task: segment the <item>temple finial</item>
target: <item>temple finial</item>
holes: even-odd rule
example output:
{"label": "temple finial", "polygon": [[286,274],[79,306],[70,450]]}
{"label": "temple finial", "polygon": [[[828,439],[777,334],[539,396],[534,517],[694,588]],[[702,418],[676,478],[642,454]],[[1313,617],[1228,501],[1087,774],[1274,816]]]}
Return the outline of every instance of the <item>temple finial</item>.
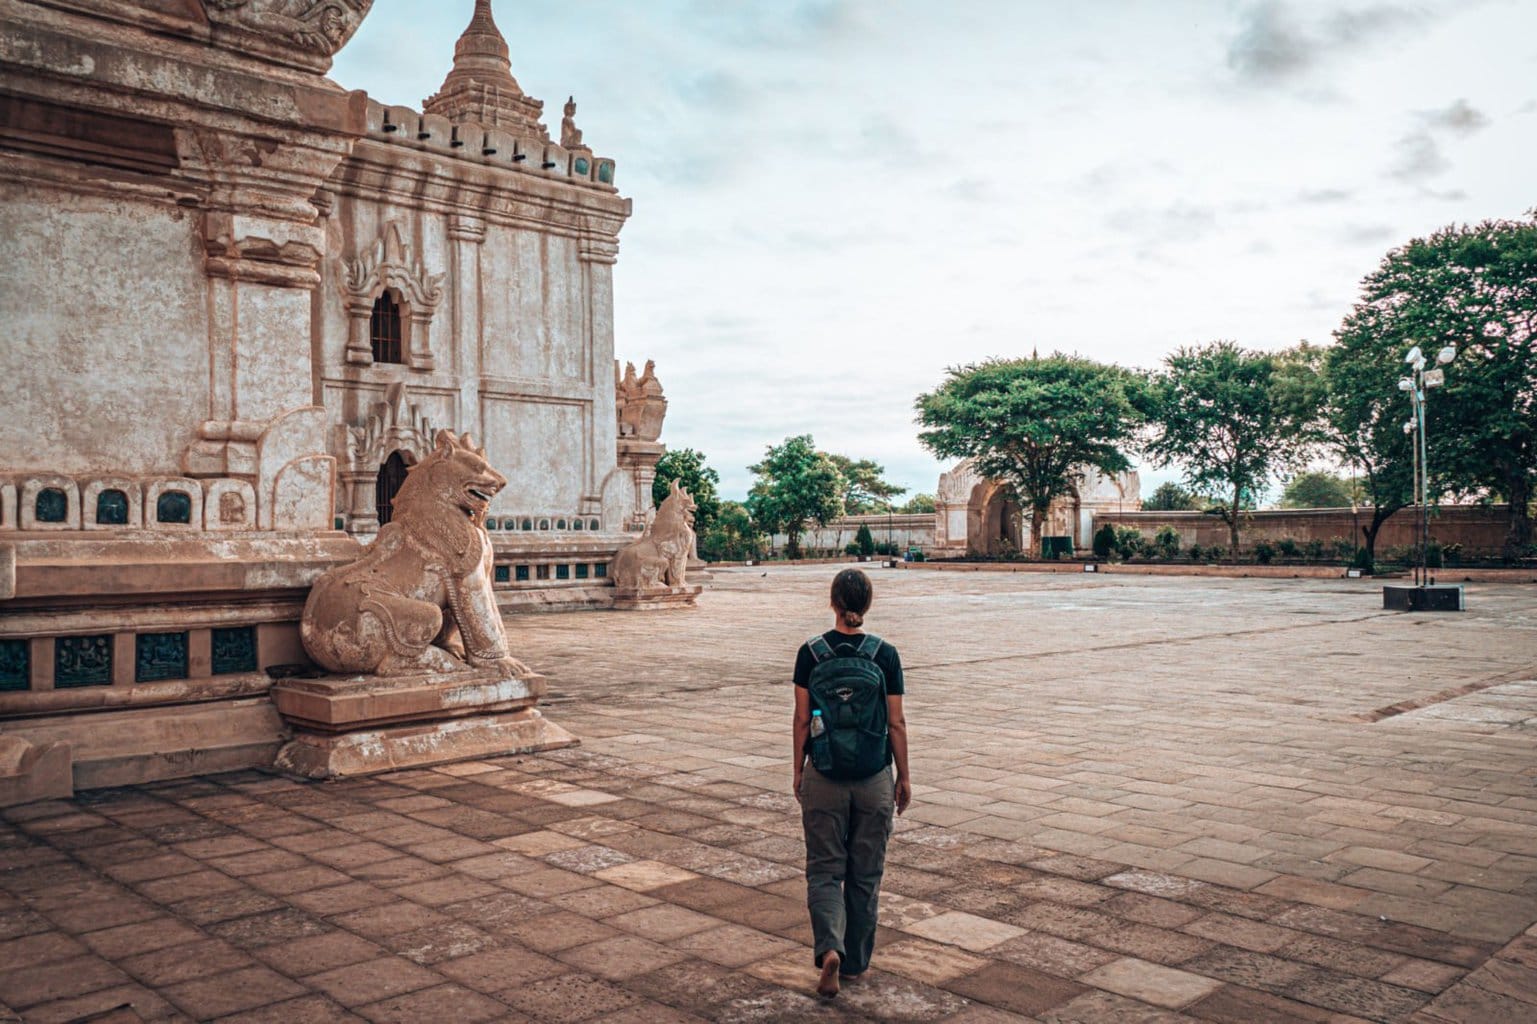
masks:
{"label": "temple finial", "polygon": [[524,94],[511,72],[508,44],[495,23],[490,0],[476,0],[470,22],[456,43],[453,66],[438,93],[424,101],[423,112],[442,115],[455,122],[474,121],[522,134],[531,134],[547,139],[548,135],[541,121],[543,103]]}

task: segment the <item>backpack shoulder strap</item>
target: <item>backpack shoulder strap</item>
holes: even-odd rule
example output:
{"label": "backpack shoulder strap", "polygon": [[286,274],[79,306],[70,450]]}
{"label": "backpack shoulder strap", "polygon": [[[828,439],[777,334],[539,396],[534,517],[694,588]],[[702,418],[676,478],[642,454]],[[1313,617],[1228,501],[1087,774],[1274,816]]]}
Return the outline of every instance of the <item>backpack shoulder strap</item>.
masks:
{"label": "backpack shoulder strap", "polygon": [[833,650],[822,635],[818,634],[812,637],[806,643],[815,663],[820,663],[834,656]]}
{"label": "backpack shoulder strap", "polygon": [[883,642],[881,637],[872,633],[866,633],[857,650],[858,654],[873,661],[877,654]]}

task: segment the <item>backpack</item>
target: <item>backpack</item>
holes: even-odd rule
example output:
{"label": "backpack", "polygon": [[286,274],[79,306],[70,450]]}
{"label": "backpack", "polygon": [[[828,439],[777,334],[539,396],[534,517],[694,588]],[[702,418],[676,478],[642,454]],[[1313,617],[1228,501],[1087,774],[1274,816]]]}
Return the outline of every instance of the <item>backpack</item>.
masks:
{"label": "backpack", "polygon": [[[888,762],[888,721],[885,674],[874,659],[883,641],[878,635],[865,634],[852,654],[836,652],[821,634],[806,641],[814,662],[807,685],[812,711],[819,710],[826,728],[823,736],[810,739],[812,764],[820,773],[832,779],[850,781],[865,779],[884,769]],[[855,645],[839,643],[843,651]]]}

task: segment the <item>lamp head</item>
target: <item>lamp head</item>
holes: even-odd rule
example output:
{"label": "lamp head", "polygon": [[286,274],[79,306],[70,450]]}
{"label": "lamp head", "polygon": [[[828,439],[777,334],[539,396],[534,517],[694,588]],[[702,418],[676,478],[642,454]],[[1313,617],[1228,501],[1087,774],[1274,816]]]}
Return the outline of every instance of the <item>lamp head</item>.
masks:
{"label": "lamp head", "polygon": [[1404,362],[1409,364],[1422,363],[1424,358],[1421,350],[1419,346],[1415,345],[1405,354]]}
{"label": "lamp head", "polygon": [[1407,392],[1411,391],[1413,388],[1413,383],[1411,379],[1407,378],[1401,378],[1398,382],[1397,386],[1400,391]]}
{"label": "lamp head", "polygon": [[1424,374],[1424,385],[1426,389],[1439,388],[1445,384],[1444,370],[1437,368],[1429,371]]}
{"label": "lamp head", "polygon": [[1457,356],[1457,351],[1454,345],[1447,345],[1441,349],[1437,355],[1437,362],[1442,365],[1450,364]]}
{"label": "lamp head", "polygon": [[1406,435],[1414,433],[1415,427],[1415,422],[1411,420],[1412,421],[1406,421],[1403,425],[1403,430]]}

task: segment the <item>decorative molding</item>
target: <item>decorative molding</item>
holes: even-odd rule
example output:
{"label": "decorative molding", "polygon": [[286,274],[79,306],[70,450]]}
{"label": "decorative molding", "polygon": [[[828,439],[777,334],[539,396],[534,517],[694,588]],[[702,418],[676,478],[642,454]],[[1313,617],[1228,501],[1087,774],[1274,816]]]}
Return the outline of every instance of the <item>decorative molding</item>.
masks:
{"label": "decorative molding", "polygon": [[380,467],[392,452],[400,451],[410,464],[415,465],[432,452],[437,429],[410,400],[405,384],[397,381],[388,386],[383,401],[372,403],[361,425],[341,425],[339,429],[344,461],[341,477],[345,490],[346,529],[352,533],[373,533],[379,526],[375,504],[375,484]]}
{"label": "decorative molding", "polygon": [[393,289],[399,293],[405,307],[403,311],[410,324],[404,343],[407,347],[407,363],[414,369],[431,371],[436,363],[429,342],[430,323],[444,295],[445,274],[429,274],[419,256],[415,257],[401,235],[399,222],[386,222],[379,238],[370,250],[350,260],[344,260],[341,286],[350,320],[346,362],[366,365],[374,362],[369,337],[369,325],[374,303],[386,290]]}

